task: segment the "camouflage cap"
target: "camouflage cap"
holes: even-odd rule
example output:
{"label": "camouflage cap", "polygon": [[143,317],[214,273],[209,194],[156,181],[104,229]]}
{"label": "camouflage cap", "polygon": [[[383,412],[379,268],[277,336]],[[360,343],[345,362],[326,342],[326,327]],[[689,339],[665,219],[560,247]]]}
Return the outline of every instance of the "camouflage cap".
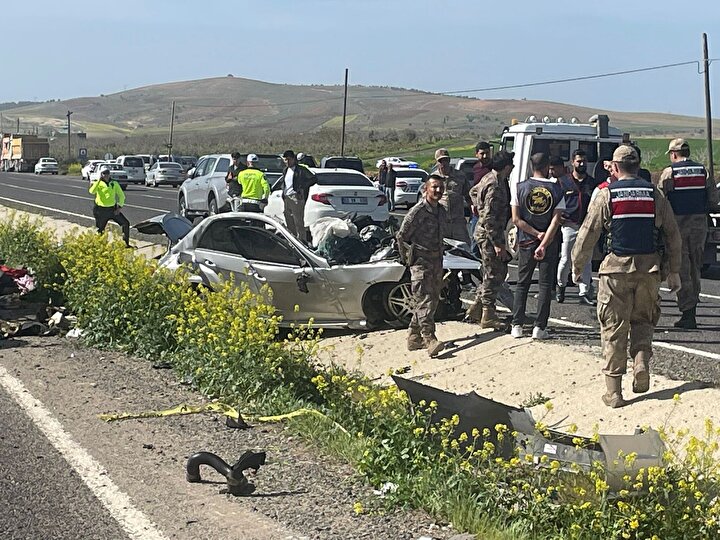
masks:
{"label": "camouflage cap", "polygon": [[681,138],[674,138],[669,144],[668,151],[665,153],[668,154],[673,151],[679,151],[683,149],[689,149],[689,145],[685,139]]}
{"label": "camouflage cap", "polygon": [[613,151],[612,160],[614,162],[620,162],[639,163],[639,158],[636,151],[632,146],[628,145],[621,145]]}
{"label": "camouflage cap", "polygon": [[450,155],[447,149],[443,148],[441,148],[435,151],[435,160],[436,162],[440,160],[441,159],[448,158],[449,160],[450,156]]}

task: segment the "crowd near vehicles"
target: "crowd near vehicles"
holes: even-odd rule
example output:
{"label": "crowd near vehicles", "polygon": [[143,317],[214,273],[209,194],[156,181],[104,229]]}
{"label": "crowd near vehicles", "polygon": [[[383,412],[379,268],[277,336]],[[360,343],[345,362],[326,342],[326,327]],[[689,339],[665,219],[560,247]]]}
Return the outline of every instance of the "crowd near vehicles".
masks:
{"label": "crowd near vehicles", "polygon": [[59,171],[58,165],[57,161],[53,158],[48,157],[44,157],[39,160],[36,164],[34,168],[34,172],[36,175],[48,173],[50,174],[57,175]]}
{"label": "crowd near vehicles", "polygon": [[2,135],[2,148],[0,154],[0,169],[5,172],[13,171],[16,172],[35,172],[35,166],[41,158],[48,156],[50,153],[49,142],[47,138],[34,135],[18,134],[11,134],[7,133]]}
{"label": "crowd near vehicles", "polygon": [[[408,270],[395,258],[356,264],[337,264],[324,258],[298,240],[278,221],[269,216],[257,213],[233,212],[208,217],[193,227],[192,223],[176,215],[158,216],[135,226],[138,231],[148,234],[166,233],[174,244],[160,260],[160,266],[171,269],[187,266],[191,271],[191,281],[211,288],[230,277],[239,283],[244,283],[254,292],[263,295],[268,284],[274,293],[269,300],[283,318],[282,324],[306,323],[311,316],[315,326],[362,328],[381,324],[385,321],[407,324],[411,313],[412,300]],[[451,249],[444,257],[445,283],[437,316],[455,316],[462,312],[457,277],[460,271],[479,271],[480,263],[472,257],[453,253]]]}
{"label": "crowd near vehicles", "polygon": [[185,179],[185,173],[181,164],[173,162],[157,162],[152,165],[144,176],[144,184],[149,187],[157,187],[161,185],[170,185],[176,187],[182,184]]}
{"label": "crowd near vehicles", "polygon": [[[352,214],[368,216],[374,221],[383,222],[388,219],[389,215],[386,196],[377,189],[367,176],[355,170],[349,169],[336,169],[310,168],[317,178],[317,183],[310,187],[305,207],[304,219],[305,225],[309,226],[321,218],[330,217],[342,217]],[[285,180],[281,178],[274,184],[264,213],[285,224],[282,192]]]}

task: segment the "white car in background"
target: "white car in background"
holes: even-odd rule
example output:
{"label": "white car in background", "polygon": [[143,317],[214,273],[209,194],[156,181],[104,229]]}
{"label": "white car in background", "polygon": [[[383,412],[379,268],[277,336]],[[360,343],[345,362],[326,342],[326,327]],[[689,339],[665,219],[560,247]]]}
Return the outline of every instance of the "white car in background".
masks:
{"label": "white car in background", "polygon": [[110,170],[110,174],[111,180],[116,180],[123,190],[127,188],[128,184],[128,177],[127,173],[120,164],[112,162],[103,162],[96,164],[94,169],[90,174],[89,182],[93,182],[99,180],[101,175],[101,169],[106,165]]}
{"label": "white car in background", "polygon": [[200,157],[195,167],[189,170],[187,179],[181,184],[178,196],[178,212],[184,217],[191,219],[198,216],[214,215],[229,208],[228,199],[228,189],[225,179],[231,163],[231,154],[212,154]]}
{"label": "white car in background", "polygon": [[93,159],[95,160],[88,160],[81,170],[81,177],[86,180],[90,181],[90,175],[94,170],[97,165],[104,162],[104,160]]}
{"label": "white car in background", "polygon": [[[385,222],[389,216],[386,196],[375,187],[368,177],[357,171],[349,169],[333,169],[311,168],[310,170],[316,175],[317,183],[310,187],[304,213],[305,226],[309,226],[321,218],[328,217],[338,217],[342,218],[354,213],[359,216],[368,216],[376,222]],[[264,213],[285,224],[284,211],[284,203],[282,197],[282,190],[285,180],[281,178],[274,184]]]}
{"label": "white car in background", "polygon": [[182,184],[185,179],[185,173],[181,164],[174,162],[157,162],[150,167],[145,176],[144,183],[146,187],[157,187],[161,185],[166,184],[176,187]]}
{"label": "white car in background", "polygon": [[121,165],[128,175],[128,181],[135,184],[141,184],[145,183],[146,173],[143,160],[140,156],[134,155],[123,155],[116,158],[115,162]]}
{"label": "white car in background", "polygon": [[418,167],[418,163],[407,159],[402,157],[384,157],[386,158],[379,159],[376,164],[376,167],[379,168],[383,160],[387,165],[391,164],[395,167],[404,167],[413,168]]}
{"label": "white car in background", "polygon": [[47,157],[42,158],[35,164],[34,169],[34,174],[42,174],[47,173],[57,175],[59,170],[57,161],[53,158]]}
{"label": "white car in background", "polygon": [[416,204],[419,196],[419,191],[421,186],[427,179],[429,175],[425,170],[418,168],[412,168],[398,167],[394,169],[396,173],[396,178],[394,196],[395,205],[405,205],[408,209]]}

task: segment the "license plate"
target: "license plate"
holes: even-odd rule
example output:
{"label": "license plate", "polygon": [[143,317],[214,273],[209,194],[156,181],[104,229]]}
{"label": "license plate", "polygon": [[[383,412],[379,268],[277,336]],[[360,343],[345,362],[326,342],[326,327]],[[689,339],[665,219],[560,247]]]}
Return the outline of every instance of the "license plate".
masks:
{"label": "license plate", "polygon": [[366,205],[368,201],[367,197],[342,197],[341,200],[342,204],[357,205]]}

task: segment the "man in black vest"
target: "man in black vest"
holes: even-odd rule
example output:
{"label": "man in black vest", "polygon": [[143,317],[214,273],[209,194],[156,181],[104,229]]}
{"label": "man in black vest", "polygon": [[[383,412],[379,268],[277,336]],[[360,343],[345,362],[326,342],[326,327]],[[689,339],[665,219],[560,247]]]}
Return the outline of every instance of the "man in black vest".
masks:
{"label": "man in black vest", "polygon": [[303,241],[307,241],[307,235],[304,220],[305,205],[310,187],[317,182],[316,177],[308,167],[299,164],[293,150],[286,150],[282,156],[285,166],[282,175],[283,180],[282,197],[284,204],[284,216],[288,230],[297,238]]}
{"label": "man in black vest", "polygon": [[657,187],[664,192],[672,207],[682,238],[682,262],[680,273],[682,286],[677,295],[678,306],[683,316],[674,324],[677,328],[693,329],[697,327],[696,316],[696,309],[699,299],[701,280],[701,271],[708,228],[707,221],[708,212],[716,210],[718,205],[718,192],[713,179],[709,178],[704,166],[690,159],[690,145],[682,137],[670,141],[668,152],[672,164],[662,171]]}
{"label": "man in black vest", "polygon": [[[628,145],[621,145],[613,152],[611,172],[618,179],[599,191],[590,205],[587,215],[580,228],[572,254],[573,278],[576,283],[581,283],[583,270],[603,230],[610,234],[609,251],[599,270],[600,279],[597,300],[603,350],[606,391],[602,398],[607,407],[616,408],[626,405],[622,395],[622,376],[626,373],[628,349],[633,360],[633,391],[637,393],[647,392],[649,388],[649,362],[652,355],[652,335],[660,315],[659,292],[660,283],[666,276],[668,285],[673,292],[680,289],[679,275],[681,250],[680,234],[670,204],[653,184],[638,177],[639,159],[634,149]],[[658,241],[661,235],[664,239],[664,254]]]}
{"label": "man in black vest", "polygon": [[539,279],[538,311],[532,336],[535,339],[545,339],[549,337],[546,327],[550,311],[551,289],[555,273],[555,262],[558,257],[559,244],[555,236],[559,228],[562,212],[565,208],[564,194],[557,178],[548,178],[549,170],[549,156],[543,153],[535,153],[530,158],[534,176],[517,184],[516,195],[511,194],[512,221],[518,228],[518,281],[513,304],[513,313],[511,335],[515,338],[522,337],[528,293],[535,268],[539,268]]}

